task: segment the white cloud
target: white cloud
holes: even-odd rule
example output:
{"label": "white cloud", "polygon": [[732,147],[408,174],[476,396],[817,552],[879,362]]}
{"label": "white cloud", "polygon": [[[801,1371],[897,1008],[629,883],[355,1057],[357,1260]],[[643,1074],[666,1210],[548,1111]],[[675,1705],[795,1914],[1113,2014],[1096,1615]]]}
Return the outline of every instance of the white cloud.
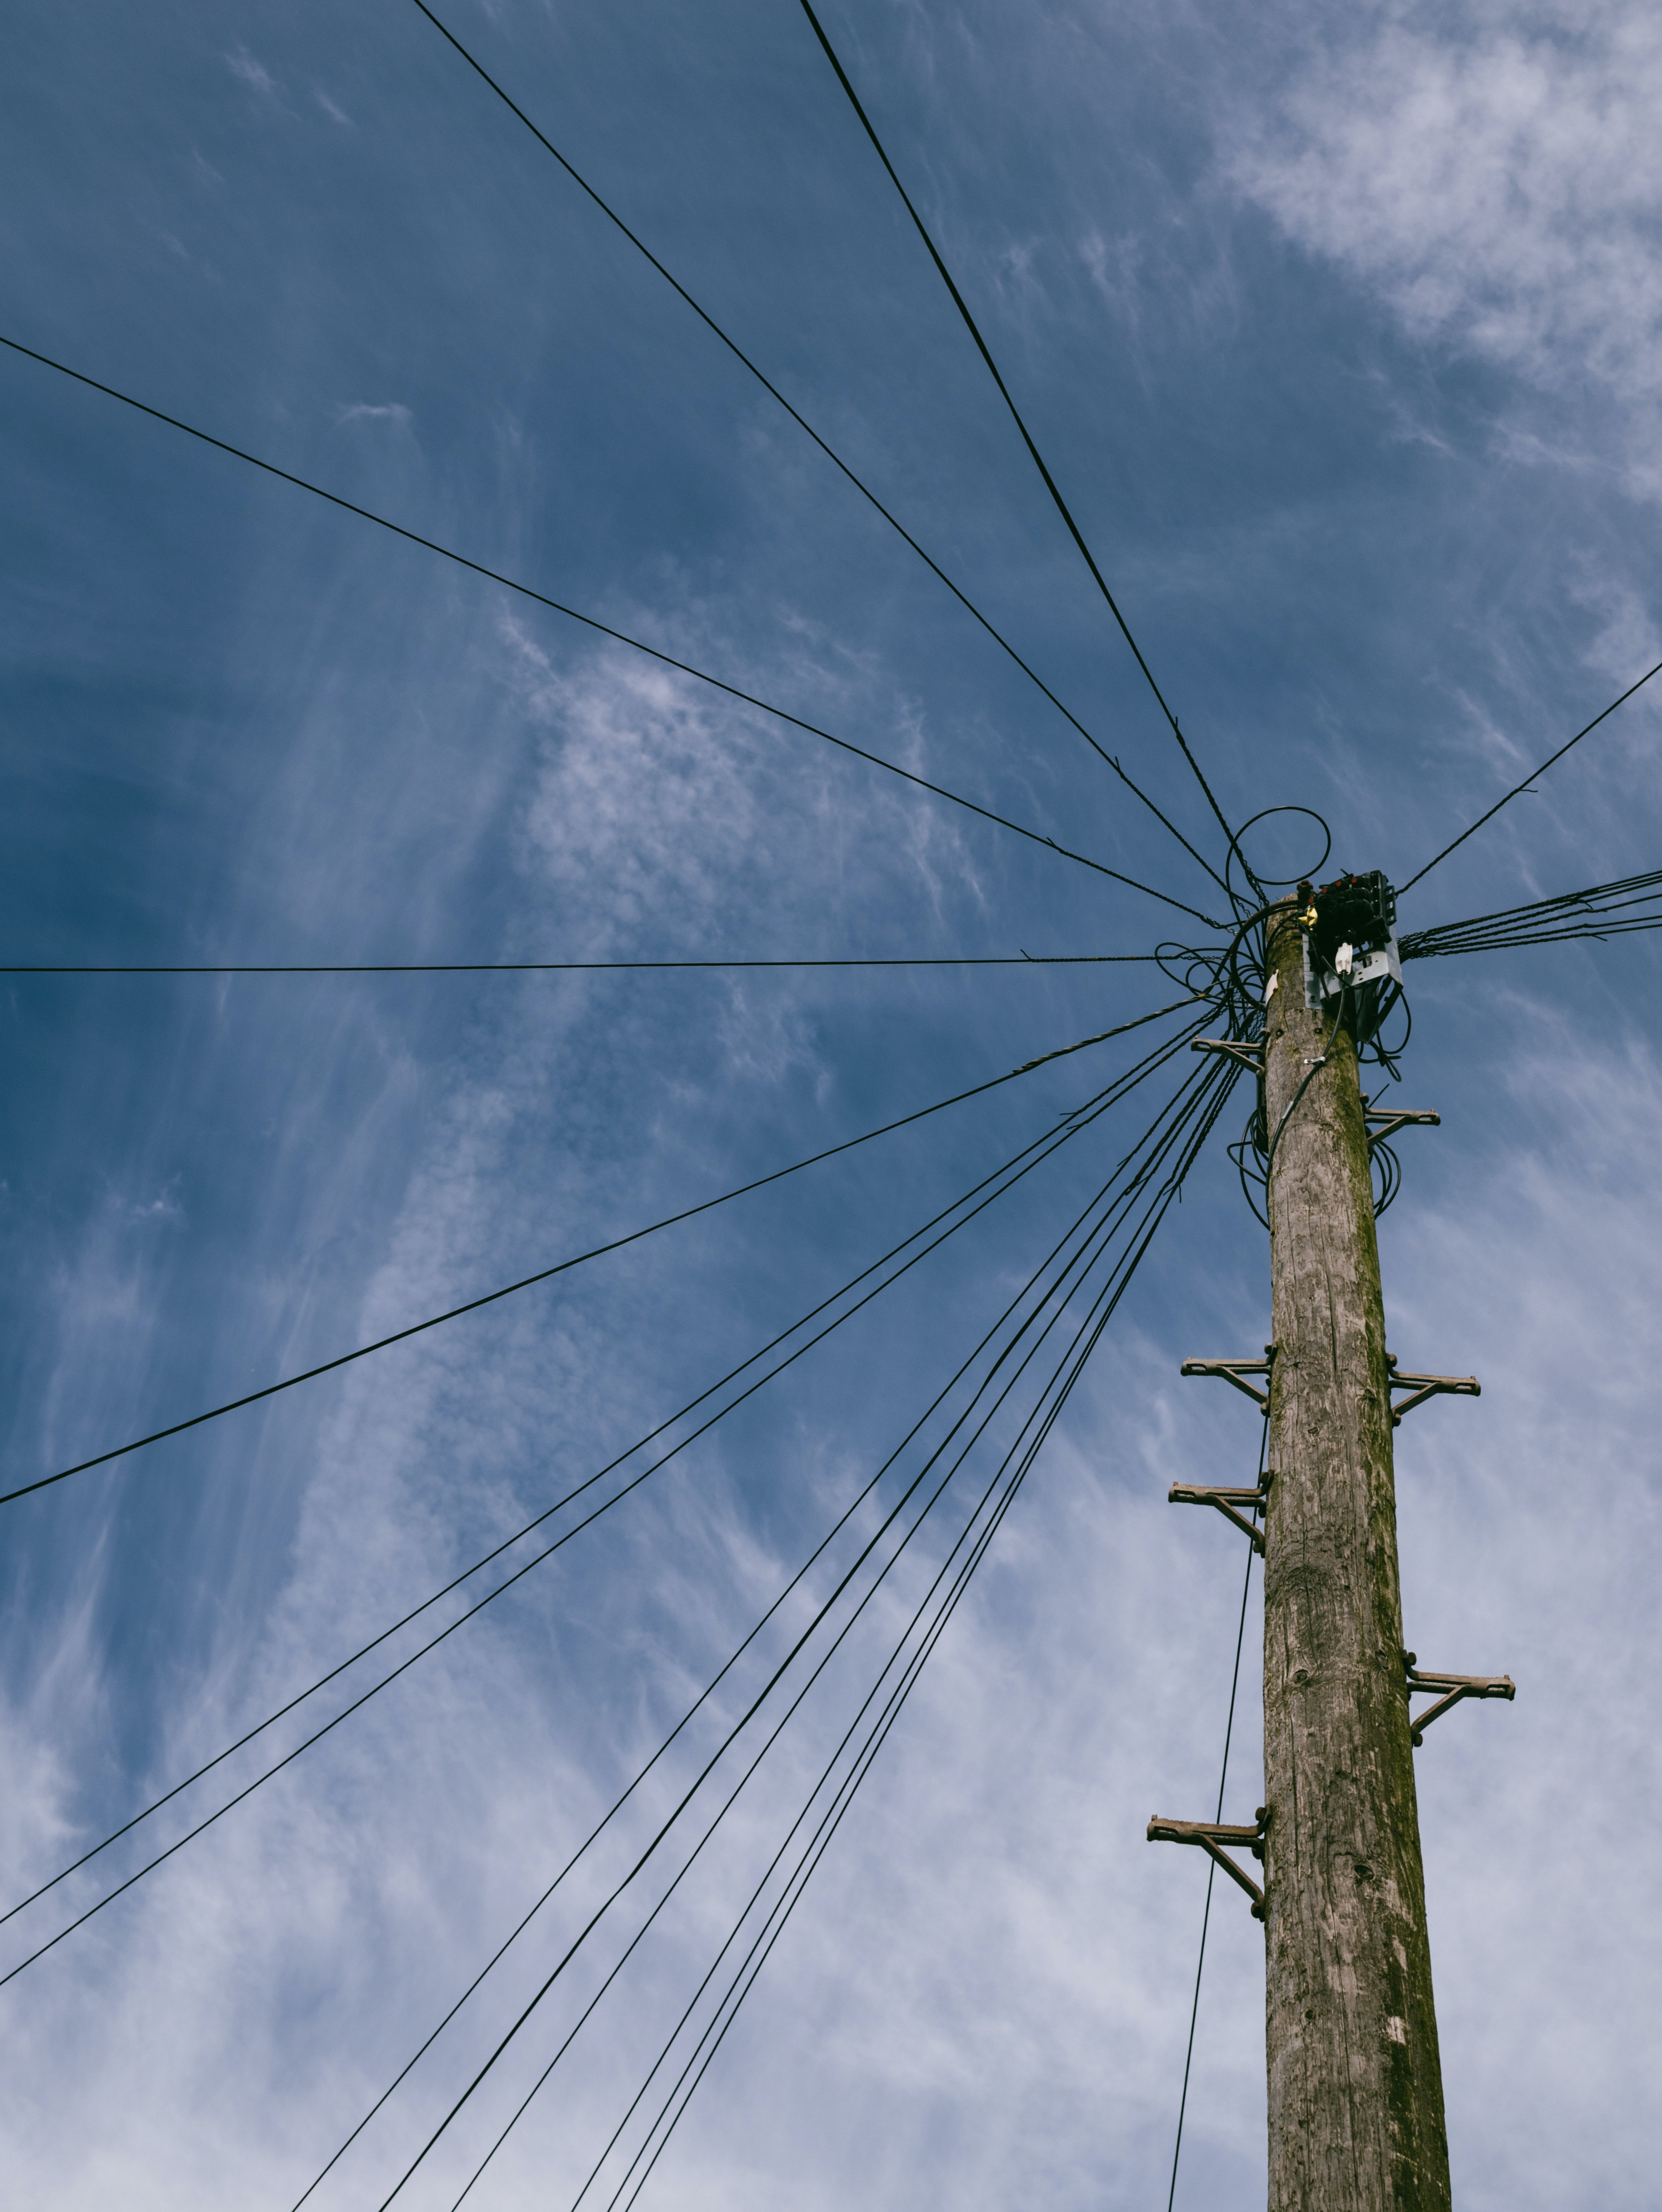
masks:
{"label": "white cloud", "polygon": [[275,100],[280,89],[274,77],[245,47],[239,46],[224,55],[224,58],[232,73],[252,90],[263,97]]}
{"label": "white cloud", "polygon": [[414,419],[411,409],[401,403],[355,403],[341,404],[335,410],[337,422],[343,425],[354,421],[386,421],[401,428],[408,427]]}
{"label": "white cloud", "polygon": [[1381,294],[1412,335],[1462,346],[1555,391],[1581,389],[1590,379],[1635,412],[1629,464],[1635,485],[1662,492],[1662,453],[1654,442],[1662,392],[1662,142],[1654,123],[1662,99],[1662,19],[1645,6],[1427,8],[1415,3],[1325,15],[1287,87],[1238,132],[1228,161],[1235,183],[1310,252],[1335,259]]}

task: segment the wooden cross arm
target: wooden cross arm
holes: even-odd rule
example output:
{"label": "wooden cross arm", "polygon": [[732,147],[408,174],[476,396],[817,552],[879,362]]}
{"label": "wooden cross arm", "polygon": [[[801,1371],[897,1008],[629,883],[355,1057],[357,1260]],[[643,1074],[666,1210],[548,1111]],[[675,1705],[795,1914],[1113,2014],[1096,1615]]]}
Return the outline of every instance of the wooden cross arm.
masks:
{"label": "wooden cross arm", "polygon": [[1267,1358],[1261,1359],[1214,1359],[1192,1358],[1182,1362],[1180,1372],[1182,1376],[1214,1376],[1224,1380],[1250,1397],[1264,1410],[1268,1407],[1268,1390],[1260,1389],[1244,1379],[1247,1375],[1269,1375],[1271,1364]]}
{"label": "wooden cross arm", "polygon": [[1408,1668],[1408,1690],[1440,1692],[1433,1705],[1416,1716],[1410,1714],[1411,1741],[1416,1747],[1422,1743],[1423,1731],[1432,1722],[1466,1698],[1512,1699],[1515,1699],[1515,1686],[1508,1675],[1496,1678],[1469,1677],[1422,1672],[1410,1663]]}
{"label": "wooden cross arm", "polygon": [[1407,1411],[1436,1395],[1481,1395],[1481,1386],[1477,1378],[1404,1374],[1397,1370],[1392,1362],[1389,1380],[1392,1389],[1407,1389],[1410,1395],[1392,1405],[1392,1426],[1398,1425]]}
{"label": "wooden cross arm", "polygon": [[1191,1041],[1191,1049],[1198,1052],[1216,1054],[1233,1058],[1256,1073],[1263,1074],[1265,1047],[1262,1042],[1229,1040],[1195,1039]]}
{"label": "wooden cross arm", "polygon": [[1413,1126],[1441,1127],[1441,1115],[1435,1111],[1381,1109],[1366,1110],[1364,1116],[1369,1146],[1387,1139],[1404,1127]]}
{"label": "wooden cross arm", "polygon": [[1267,1487],[1249,1489],[1174,1484],[1168,1492],[1168,1502],[1211,1505],[1244,1533],[1247,1534],[1256,1552],[1262,1555],[1265,1549],[1264,1531],[1253,1524],[1239,1508],[1246,1508],[1248,1512],[1263,1507],[1267,1499]]}
{"label": "wooden cross arm", "polygon": [[1149,1820],[1147,1840],[1193,1844],[1202,1849],[1250,1896],[1253,1917],[1265,1917],[1265,1892],[1228,1854],[1222,1845],[1250,1849],[1257,1856],[1263,1856],[1265,1823],[1245,1826],[1164,1820],[1156,1815]]}

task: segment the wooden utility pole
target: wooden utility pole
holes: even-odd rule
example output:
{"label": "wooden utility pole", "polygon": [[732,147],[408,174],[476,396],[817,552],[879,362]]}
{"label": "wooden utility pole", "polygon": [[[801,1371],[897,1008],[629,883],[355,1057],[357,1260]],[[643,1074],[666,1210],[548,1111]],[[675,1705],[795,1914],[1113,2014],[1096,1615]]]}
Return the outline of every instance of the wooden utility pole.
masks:
{"label": "wooden utility pole", "polygon": [[1273,1327],[1264,1596],[1269,2212],[1447,2212],[1450,2179],[1404,1665],[1395,1510],[1392,1410],[1364,1105],[1353,1041],[1325,1012],[1307,1008],[1297,902],[1269,918],[1271,994],[1266,1008],[1265,1122],[1275,1140],[1269,1182]]}

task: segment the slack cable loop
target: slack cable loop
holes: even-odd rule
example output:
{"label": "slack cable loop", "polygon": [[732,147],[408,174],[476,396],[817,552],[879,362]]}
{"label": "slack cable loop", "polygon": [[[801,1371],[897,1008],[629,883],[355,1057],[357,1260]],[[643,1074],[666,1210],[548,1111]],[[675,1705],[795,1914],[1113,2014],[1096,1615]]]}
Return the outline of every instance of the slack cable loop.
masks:
{"label": "slack cable loop", "polygon": [[1221,927],[1187,904],[1058,844],[1053,839],[1021,825],[730,684],[394,521],[164,412],[0,333],[0,344],[223,453],[304,491],[581,625],[802,732],[1012,831],[1023,838],[1191,915],[1211,927]]}
{"label": "slack cable loop", "polygon": [[[1261,892],[1291,890],[1299,882],[1313,878],[1325,864],[1332,848],[1332,833],[1325,818],[1314,810],[1300,805],[1279,805],[1263,809],[1242,823],[1237,836],[1241,841],[1258,823],[1278,815],[1298,814],[1314,821],[1324,833],[1325,848],[1315,862],[1289,878],[1279,879],[1254,875],[1253,881]],[[1226,862],[1225,874],[1228,878],[1229,862]]]}

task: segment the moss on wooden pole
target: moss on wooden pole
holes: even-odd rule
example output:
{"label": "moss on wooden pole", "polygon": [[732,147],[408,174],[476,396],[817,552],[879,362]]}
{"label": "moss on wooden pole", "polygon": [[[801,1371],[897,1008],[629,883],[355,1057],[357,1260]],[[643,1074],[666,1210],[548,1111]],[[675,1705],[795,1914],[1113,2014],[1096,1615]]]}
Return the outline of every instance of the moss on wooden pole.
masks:
{"label": "moss on wooden pole", "polygon": [[1269,2212],[1447,2212],[1450,2184],[1403,1649],[1389,1386],[1367,1137],[1356,1054],[1350,1037],[1304,1004],[1301,935],[1291,902],[1271,918],[1271,969],[1277,981],[1266,1010],[1266,1111],[1275,1143],[1269,1193],[1275,1350],[1271,1383],[1264,1676],[1265,1799],[1267,1808],[1266,2027],[1269,2114]]}

